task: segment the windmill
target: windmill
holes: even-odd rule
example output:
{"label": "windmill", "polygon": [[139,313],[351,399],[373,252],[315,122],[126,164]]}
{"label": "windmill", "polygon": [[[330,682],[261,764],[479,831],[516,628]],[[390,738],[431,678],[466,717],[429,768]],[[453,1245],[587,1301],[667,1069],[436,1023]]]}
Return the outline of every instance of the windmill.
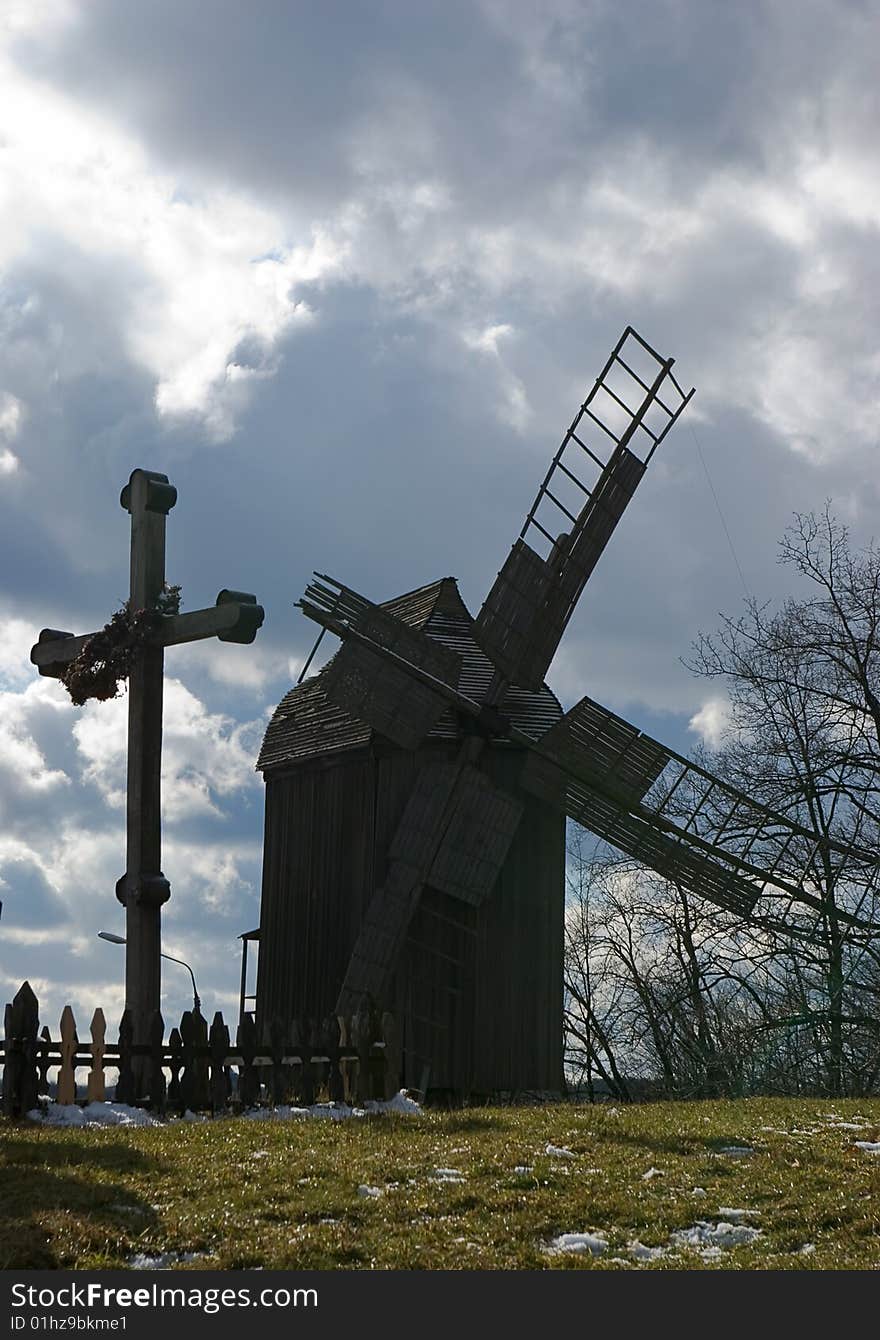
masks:
{"label": "windmill", "polygon": [[[563,715],[542,682],[578,600],[655,452],[694,394],[683,390],[666,359],[627,326],[562,440],[526,520],[475,621],[448,582],[379,606],[332,577],[316,573],[299,604],[304,613],[343,643],[328,667],[288,695],[269,728],[259,766],[269,771],[293,760],[278,747],[285,730],[308,765],[308,788],[286,802],[290,824],[296,804],[348,813],[367,804],[368,819],[334,829],[330,819],[309,820],[306,848],[350,841],[370,870],[352,913],[339,869],[325,882],[313,864],[301,877],[296,929],[282,936],[277,871],[291,869],[287,830],[268,818],[262,930],[273,942],[261,947],[257,1018],[278,1008],[284,974],[296,973],[294,939],[310,960],[310,1000],[322,982],[322,1010],[331,989],[336,1013],[352,1013],[366,998],[403,1015],[407,1053],[448,1088],[550,1087],[561,1072],[561,964],[565,815],[681,888],[739,916],[754,917],[766,893],[822,909],[809,887],[810,867],[826,840],[738,791],[586,696]],[[388,802],[382,800],[381,756],[371,772],[347,773],[344,788],[316,772],[330,760],[334,731],[341,742],[336,757],[354,760],[365,739],[381,742],[399,770],[413,760]],[[548,834],[550,927],[534,911],[523,915],[514,885],[543,877],[528,865],[528,831],[532,825]],[[520,982],[496,1010],[473,972],[473,961],[498,984]],[[873,856],[836,846],[837,855],[873,865]],[[431,591],[432,615],[420,624],[415,608]],[[413,948],[446,962],[427,970]],[[467,978],[468,934],[478,942]],[[375,798],[350,798],[358,784]],[[532,974],[529,943],[542,962]],[[521,930],[506,934],[506,911]],[[508,1059],[492,1065],[492,1048]],[[413,1064],[407,1082],[420,1082]]]}

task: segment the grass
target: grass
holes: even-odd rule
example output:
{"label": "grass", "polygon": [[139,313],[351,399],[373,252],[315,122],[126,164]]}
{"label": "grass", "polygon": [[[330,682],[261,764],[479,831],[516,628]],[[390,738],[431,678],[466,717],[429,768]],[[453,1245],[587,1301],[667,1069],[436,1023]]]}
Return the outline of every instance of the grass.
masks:
{"label": "grass", "polygon": [[[880,1140],[880,1101],[747,1100],[620,1107],[559,1105],[475,1109],[335,1122],[254,1122],[236,1118],[144,1128],[61,1129],[0,1122],[0,1268],[121,1268],[136,1254],[197,1253],[193,1268],[265,1268],[860,1269],[880,1266],[880,1157],[855,1148],[855,1140]],[[626,1254],[628,1242],[668,1246],[671,1234],[700,1220],[717,1222],[722,1206],[757,1212],[746,1221],[762,1230],[760,1237],[710,1258],[684,1250],[639,1263]],[[567,1231],[605,1235],[609,1247],[602,1255],[546,1254],[547,1242]],[[740,1158],[720,1152],[728,1146],[748,1146],[755,1152]],[[437,1169],[456,1169],[462,1181],[438,1180]],[[549,1156],[547,1144],[568,1148],[575,1157]],[[358,1193],[364,1185],[383,1190],[378,1198]],[[856,1131],[838,1123],[856,1120],[866,1123]]]}

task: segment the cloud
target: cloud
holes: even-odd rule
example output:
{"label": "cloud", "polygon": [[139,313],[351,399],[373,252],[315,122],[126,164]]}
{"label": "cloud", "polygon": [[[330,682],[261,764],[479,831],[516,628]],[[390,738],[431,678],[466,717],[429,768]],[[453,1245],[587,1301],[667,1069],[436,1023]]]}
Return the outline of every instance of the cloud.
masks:
{"label": "cloud", "polygon": [[16,397],[7,392],[1,392],[0,397],[0,476],[11,474],[19,468],[19,460],[8,444],[14,440],[21,426],[22,408],[21,403]]}
{"label": "cloud", "polygon": [[688,724],[688,729],[699,737],[700,741],[710,749],[717,750],[723,743],[731,723],[731,714],[729,701],[725,698],[713,697],[706,700],[698,711],[691,718]]}
{"label": "cloud", "polygon": [[514,327],[506,322],[489,326],[480,331],[466,331],[462,338],[467,348],[486,356],[497,365],[502,402],[497,411],[499,418],[521,434],[533,416],[522,382],[506,368],[499,347],[499,342],[515,335]]}
{"label": "cloud", "polygon": [[0,692],[0,775],[4,791],[22,793],[33,792],[43,794],[70,782],[64,770],[50,767],[34,735],[41,718],[56,711],[53,697],[43,682],[30,683],[23,692]]}
{"label": "cloud", "polygon": [[[222,817],[221,798],[258,785],[253,769],[252,723],[235,723],[232,718],[207,712],[203,704],[177,678],[166,678],[164,686],[162,785],[163,823],[172,827],[195,817]],[[72,729],[84,766],[83,779],[96,786],[106,804],[113,809],[125,808],[128,701],[127,692],[107,702],[88,702]]]}
{"label": "cloud", "polygon": [[[211,437],[221,440],[230,434],[250,381],[273,373],[273,346],[291,326],[309,320],[311,310],[294,294],[298,285],[315,281],[338,265],[340,256],[327,237],[316,230],[290,243],[285,222],[271,209],[257,204],[242,193],[219,186],[190,194],[181,193],[173,178],[152,166],[142,146],[109,118],[42,80],[25,74],[7,50],[0,49],[0,67],[8,110],[3,153],[7,224],[0,235],[0,265],[8,270],[32,259],[36,237],[44,248],[66,249],[84,283],[92,269],[114,265],[127,272],[120,331],[128,356],[155,378],[155,405],[160,417],[190,417],[200,422]],[[2,427],[11,411],[3,409]]]}

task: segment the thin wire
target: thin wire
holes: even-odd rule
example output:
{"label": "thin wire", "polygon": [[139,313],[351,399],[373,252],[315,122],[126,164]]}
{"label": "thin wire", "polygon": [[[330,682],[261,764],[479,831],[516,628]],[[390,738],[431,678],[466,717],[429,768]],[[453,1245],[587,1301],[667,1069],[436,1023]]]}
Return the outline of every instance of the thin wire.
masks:
{"label": "thin wire", "polygon": [[730,550],[733,560],[746,596],[749,600],[753,598],[745,578],[715,489],[711,478],[703,452],[692,423],[688,423],[690,428],[712,497],[714,501]]}
{"label": "thin wire", "polygon": [[297,686],[302,682],[326,632],[326,627],[322,626],[308,657],[303,666],[296,682]]}

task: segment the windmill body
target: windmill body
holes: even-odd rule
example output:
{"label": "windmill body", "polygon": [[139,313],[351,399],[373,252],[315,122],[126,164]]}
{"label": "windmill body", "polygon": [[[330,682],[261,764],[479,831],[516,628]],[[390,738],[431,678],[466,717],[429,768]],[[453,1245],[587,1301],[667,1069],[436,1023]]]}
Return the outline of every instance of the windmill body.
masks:
{"label": "windmill body", "polygon": [[[274,1018],[351,1013],[365,1004],[395,1011],[402,1036],[406,1083],[468,1095],[506,1089],[557,1089],[562,1079],[562,958],[566,816],[698,898],[753,921],[794,902],[824,916],[814,874],[820,861],[877,869],[877,853],[856,851],[775,813],[585,696],[564,715],[543,680],[578,600],[658,447],[689,401],[665,360],[628,326],[562,439],[518,537],[475,619],[465,609],[450,578],[380,606],[335,579],[318,573],[299,603],[304,613],[343,642],[329,666],[286,696],[269,726],[260,759],[268,786],[257,1020],[264,1033]],[[855,933],[876,933],[857,913],[837,912]]]}
{"label": "windmill body", "polygon": [[[438,765],[452,766],[465,740],[466,724],[450,709],[443,713],[417,749],[403,749],[327,697],[323,673],[305,681],[285,697],[269,725],[258,764],[266,779],[266,821],[257,1018],[324,1017],[332,1012],[375,890],[385,882],[394,834],[420,779]],[[562,941],[566,823],[558,808],[536,797],[522,797],[523,813],[490,895],[477,905],[441,888],[426,888],[409,926],[384,1006],[401,1022],[406,1085],[421,1087],[427,1074],[431,1089],[469,1093],[525,1088],[559,1090],[562,1079]],[[460,659],[457,685],[466,695],[483,696],[496,671],[473,637],[473,622],[451,577],[387,603],[385,609]],[[560,705],[547,687],[533,691],[510,687],[502,706],[519,729],[536,740],[563,717]],[[513,792],[525,758],[523,748],[503,740],[488,745],[480,766],[497,786]]]}

